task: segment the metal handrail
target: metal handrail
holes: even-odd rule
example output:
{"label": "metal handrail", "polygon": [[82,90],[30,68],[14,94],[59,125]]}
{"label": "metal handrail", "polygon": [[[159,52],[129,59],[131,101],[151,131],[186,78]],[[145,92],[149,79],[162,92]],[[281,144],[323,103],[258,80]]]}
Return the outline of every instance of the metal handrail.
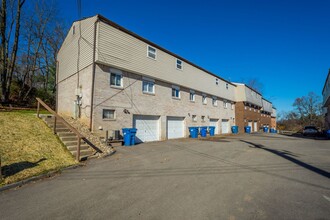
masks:
{"label": "metal handrail", "polygon": [[70,129],[70,131],[71,131],[77,135],[77,153],[76,157],[77,161],[80,161],[80,151],[81,139],[85,138],[73,127],[68,123],[59,115],[46,104],[39,98],[36,98],[37,102],[38,100],[37,107],[37,117],[40,118],[39,116],[40,112],[40,104],[53,115],[55,116],[54,119],[54,132],[56,135],[56,124],[57,120],[61,121],[66,127]]}

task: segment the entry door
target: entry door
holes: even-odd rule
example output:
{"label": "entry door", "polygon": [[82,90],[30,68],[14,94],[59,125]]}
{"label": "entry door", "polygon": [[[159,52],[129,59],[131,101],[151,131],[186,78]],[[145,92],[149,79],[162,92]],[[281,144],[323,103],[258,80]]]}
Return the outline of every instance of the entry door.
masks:
{"label": "entry door", "polygon": [[153,141],[157,141],[160,139],[159,122],[159,116],[138,115],[134,115],[133,120],[133,127],[137,129],[136,137],[136,141],[137,143],[144,142]]}
{"label": "entry door", "polygon": [[229,133],[229,120],[227,119],[223,119],[222,122],[222,133],[225,134]]}
{"label": "entry door", "polygon": [[183,138],[184,136],[184,117],[167,117],[167,138],[170,139],[179,138]]}
{"label": "entry door", "polygon": [[210,119],[210,124],[209,122],[210,126],[214,126],[215,128],[215,134],[219,134],[218,123],[219,120],[217,119]]}
{"label": "entry door", "polygon": [[254,122],[254,132],[258,132],[258,126],[257,122]]}

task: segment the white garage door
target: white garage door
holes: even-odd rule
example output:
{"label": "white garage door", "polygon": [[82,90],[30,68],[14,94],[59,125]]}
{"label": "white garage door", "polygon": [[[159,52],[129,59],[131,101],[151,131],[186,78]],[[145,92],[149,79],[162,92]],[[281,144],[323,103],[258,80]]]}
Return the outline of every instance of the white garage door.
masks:
{"label": "white garage door", "polygon": [[249,125],[252,133],[253,126],[251,125],[253,125],[252,121],[249,121],[248,123],[248,127]]}
{"label": "white garage door", "polygon": [[137,143],[144,142],[153,141],[157,141],[160,139],[159,122],[159,116],[136,115],[135,115],[134,114],[133,121],[133,128],[137,128],[136,141]]}
{"label": "white garage door", "polygon": [[223,119],[221,123],[222,127],[222,133],[225,134],[229,133],[229,120],[225,119]]}
{"label": "white garage door", "polygon": [[167,117],[167,137],[168,139],[179,138],[183,138],[184,136],[184,118],[182,117]]}
{"label": "white garage door", "polygon": [[258,127],[257,122],[254,122],[254,132],[258,132]]}
{"label": "white garage door", "polygon": [[218,125],[218,121],[220,120],[216,119],[210,119],[210,126],[215,126],[215,134],[219,134]]}

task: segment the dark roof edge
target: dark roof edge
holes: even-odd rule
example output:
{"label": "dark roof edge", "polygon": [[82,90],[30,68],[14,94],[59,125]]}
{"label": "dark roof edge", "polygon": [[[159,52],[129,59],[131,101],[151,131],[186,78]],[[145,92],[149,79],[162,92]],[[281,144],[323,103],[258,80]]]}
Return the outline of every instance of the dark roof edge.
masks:
{"label": "dark roof edge", "polygon": [[98,17],[100,21],[101,21],[130,35],[138,39],[167,53],[189,64],[209,74],[226,82],[236,87],[236,85],[229,81],[199,66],[180,56],[148,40],[121,26],[114,22],[99,14],[97,14]]}
{"label": "dark roof edge", "polygon": [[325,89],[326,85],[326,84],[329,79],[330,75],[330,70],[329,68],[328,74],[323,87],[322,93],[322,95]]}

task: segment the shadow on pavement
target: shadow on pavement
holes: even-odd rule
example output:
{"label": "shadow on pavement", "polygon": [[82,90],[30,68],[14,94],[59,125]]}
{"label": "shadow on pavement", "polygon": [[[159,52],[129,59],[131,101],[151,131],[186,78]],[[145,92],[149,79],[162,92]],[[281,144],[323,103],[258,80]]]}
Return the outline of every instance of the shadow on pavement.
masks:
{"label": "shadow on pavement", "polygon": [[[242,140],[239,141],[252,145],[253,147],[261,149],[272,153],[283,158],[296,164],[300,166],[318,174],[327,178],[330,178],[330,173],[326,171],[301,161],[297,159],[293,158],[294,157],[298,157],[297,156],[287,151],[281,151],[273,149],[268,148],[262,145]],[[292,157],[290,156],[294,156]]]}

